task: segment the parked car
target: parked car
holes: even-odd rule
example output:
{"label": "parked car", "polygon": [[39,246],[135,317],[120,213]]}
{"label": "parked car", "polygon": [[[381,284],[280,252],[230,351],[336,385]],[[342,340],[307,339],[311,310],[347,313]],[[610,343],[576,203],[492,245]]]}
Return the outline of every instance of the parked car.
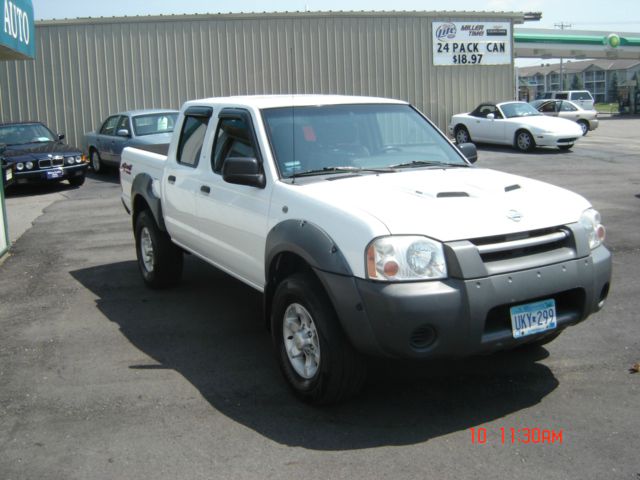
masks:
{"label": "parked car", "polygon": [[495,104],[491,103],[482,103],[472,112],[453,115],[449,127],[449,132],[459,144],[470,142],[478,142],[511,145],[521,151],[529,151],[538,146],[556,146],[563,150],[570,149],[582,135],[582,129],[574,122],[565,119],[548,117],[542,114],[526,102],[512,101]]}
{"label": "parked car", "polygon": [[33,182],[58,182],[67,179],[72,186],[79,186],[83,184],[88,166],[87,160],[79,148],[63,143],[64,134],[55,134],[42,123],[38,122],[12,122],[0,124],[0,159],[7,164],[12,166],[11,176],[15,175],[15,184],[23,184]]}
{"label": "parked car", "polygon": [[540,99],[529,102],[532,106],[545,115],[563,118],[574,121],[582,128],[583,136],[587,134],[590,130],[594,130],[599,126],[598,113],[596,110],[586,110],[572,101],[566,100],[548,100]]}
{"label": "parked car", "polygon": [[[455,148],[429,120],[405,101],[347,96],[274,96],[211,98],[185,103],[167,156],[130,147],[124,150],[121,168],[122,202],[132,219],[138,265],[143,281],[151,288],[165,288],[180,281],[185,251],[200,257],[263,294],[264,322],[269,327],[280,367],[293,392],[306,401],[324,404],[343,400],[360,390],[366,375],[365,355],[420,359],[465,356],[551,341],[563,331],[603,308],[609,291],[612,256],[603,244],[605,233],[599,213],[580,195],[546,183],[470,165],[475,148],[471,143]],[[523,105],[545,121],[561,120],[540,116],[529,104]],[[578,131],[576,123],[564,121]]]}
{"label": "parked car", "polygon": [[588,90],[570,90],[566,91],[548,91],[543,93],[541,99],[558,99],[569,100],[579,105],[586,110],[590,110],[594,109],[594,98]]}
{"label": "parked car", "polygon": [[175,110],[137,110],[118,113],[110,116],[103,122],[100,128],[96,131],[85,134],[83,145],[84,150],[89,155],[91,167],[96,173],[102,173],[107,166],[119,166],[122,151],[125,147],[132,146],[139,148],[147,148],[153,146],[168,146],[179,112]]}

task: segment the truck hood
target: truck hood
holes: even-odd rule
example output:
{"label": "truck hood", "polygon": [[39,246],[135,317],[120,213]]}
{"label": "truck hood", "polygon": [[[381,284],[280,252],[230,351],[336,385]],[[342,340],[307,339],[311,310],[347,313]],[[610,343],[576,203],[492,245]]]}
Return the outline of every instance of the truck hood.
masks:
{"label": "truck hood", "polygon": [[339,209],[346,207],[374,217],[384,224],[391,234],[422,234],[441,241],[451,241],[520,232],[577,222],[582,212],[591,206],[584,198],[570,191],[538,181],[492,170],[475,168],[454,168],[450,169],[426,169],[343,178],[334,177],[314,183],[301,186],[307,195],[314,197],[314,201],[332,204]]}

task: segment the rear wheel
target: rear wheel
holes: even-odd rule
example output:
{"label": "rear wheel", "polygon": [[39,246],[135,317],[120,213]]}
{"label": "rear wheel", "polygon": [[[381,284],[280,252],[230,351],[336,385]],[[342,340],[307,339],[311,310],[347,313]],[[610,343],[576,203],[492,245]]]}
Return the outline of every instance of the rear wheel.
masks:
{"label": "rear wheel", "polygon": [[516,133],[515,144],[517,149],[523,152],[527,152],[532,150],[535,146],[535,141],[532,136],[529,132],[525,130],[521,130]]}
{"label": "rear wheel", "polygon": [[471,138],[469,133],[465,126],[458,126],[455,131],[455,135],[456,143],[459,145],[471,142]]}
{"label": "rear wheel", "polygon": [[586,136],[589,131],[589,125],[587,121],[583,120],[580,120],[576,123],[578,123],[582,130],[582,135],[585,136]]}
{"label": "rear wheel", "polygon": [[318,281],[310,274],[297,273],[280,282],[275,291],[271,316],[271,331],[276,352],[283,375],[296,395],[304,401],[315,404],[329,404],[346,400],[360,391],[366,378],[366,365],[363,359],[353,348],[344,334],[329,299]]}
{"label": "rear wheel", "polygon": [[151,213],[145,210],[138,215],[135,225],[136,254],[140,271],[147,286],[155,289],[167,287],[178,283],[181,277],[183,265],[183,252],[172,242],[167,234],[159,229]]}

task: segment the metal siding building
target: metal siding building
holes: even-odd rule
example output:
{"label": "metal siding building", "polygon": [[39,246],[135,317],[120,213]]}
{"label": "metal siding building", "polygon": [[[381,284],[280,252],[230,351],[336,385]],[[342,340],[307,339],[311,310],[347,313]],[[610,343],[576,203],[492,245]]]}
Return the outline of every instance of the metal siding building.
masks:
{"label": "metal siding building", "polygon": [[197,98],[243,94],[292,93],[325,93],[382,96],[407,100],[423,111],[441,128],[445,128],[451,114],[471,110],[479,101],[512,99],[515,94],[514,64],[495,66],[432,66],[432,21],[495,21],[523,23],[523,15],[515,13],[440,12],[323,12],[303,13],[231,14],[109,18],[43,21],[36,24],[37,60],[0,63],[0,120],[42,120],[57,132],[66,132],[70,143],[80,144],[83,133],[97,128],[106,115],[119,111],[143,108],[179,108],[184,101]]}

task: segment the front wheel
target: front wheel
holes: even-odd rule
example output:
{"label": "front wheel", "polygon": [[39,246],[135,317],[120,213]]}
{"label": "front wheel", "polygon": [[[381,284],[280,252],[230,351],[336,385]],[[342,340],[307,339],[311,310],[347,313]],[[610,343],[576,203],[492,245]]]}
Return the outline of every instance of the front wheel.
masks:
{"label": "front wheel", "polygon": [[166,232],[160,230],[150,212],[145,210],[140,213],[136,220],[134,232],[135,236],[138,265],[144,281],[150,288],[157,289],[170,286],[179,282],[182,273],[183,263],[183,252],[170,239]]}
{"label": "front wheel", "polygon": [[70,185],[74,187],[79,187],[84,184],[85,180],[85,176],[83,174],[82,176],[69,178],[68,180]]}
{"label": "front wheel", "polygon": [[104,173],[104,166],[102,163],[99,152],[96,150],[91,150],[90,157],[90,163],[91,167],[94,172],[95,173],[100,174]]}
{"label": "front wheel", "polygon": [[363,359],[353,348],[344,334],[328,297],[320,284],[312,274],[294,274],[281,282],[275,291],[271,316],[271,331],[276,352],[281,369],[286,380],[296,395],[304,401],[315,404],[330,404],[346,400],[360,391],[366,378],[366,365]]}
{"label": "front wheel", "polygon": [[535,141],[532,136],[529,132],[525,130],[521,130],[516,134],[515,145],[517,149],[523,152],[527,152],[532,150],[535,146]]}

